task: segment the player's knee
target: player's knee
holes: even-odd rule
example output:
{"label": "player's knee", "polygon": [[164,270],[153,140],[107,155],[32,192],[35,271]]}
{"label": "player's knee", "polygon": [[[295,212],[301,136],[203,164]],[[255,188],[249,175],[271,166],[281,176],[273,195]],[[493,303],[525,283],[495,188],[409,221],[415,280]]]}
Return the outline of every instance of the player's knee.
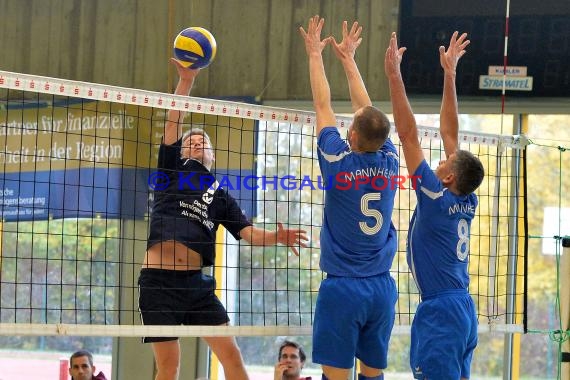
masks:
{"label": "player's knee", "polygon": [[243,361],[233,360],[231,361],[221,362],[225,374],[227,379],[233,378],[234,379],[242,379],[240,378],[247,379],[247,373]]}
{"label": "player's knee", "polygon": [[164,356],[166,357],[156,358],[156,361],[157,367],[162,368],[178,368],[179,364],[179,361],[177,357],[172,357]]}
{"label": "player's knee", "polygon": [[166,364],[164,361],[162,364],[157,362],[157,379],[178,379],[179,367],[177,363]]}
{"label": "player's knee", "polygon": [[240,369],[244,368],[243,360],[242,359],[240,355],[239,357],[233,356],[229,356],[224,359],[221,363],[224,368],[229,370],[232,369]]}
{"label": "player's knee", "polygon": [[239,368],[244,367],[243,360],[240,349],[236,347],[234,349],[226,351],[223,356],[219,356],[220,361],[223,366],[229,368]]}

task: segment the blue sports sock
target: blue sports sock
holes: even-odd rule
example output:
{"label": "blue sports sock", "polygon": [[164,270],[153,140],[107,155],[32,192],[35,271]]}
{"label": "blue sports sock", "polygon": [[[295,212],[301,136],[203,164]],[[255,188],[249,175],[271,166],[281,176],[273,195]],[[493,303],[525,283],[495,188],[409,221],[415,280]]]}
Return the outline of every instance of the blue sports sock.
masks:
{"label": "blue sports sock", "polygon": [[382,373],[381,375],[374,377],[368,377],[361,374],[358,374],[358,380],[384,380],[384,377]]}

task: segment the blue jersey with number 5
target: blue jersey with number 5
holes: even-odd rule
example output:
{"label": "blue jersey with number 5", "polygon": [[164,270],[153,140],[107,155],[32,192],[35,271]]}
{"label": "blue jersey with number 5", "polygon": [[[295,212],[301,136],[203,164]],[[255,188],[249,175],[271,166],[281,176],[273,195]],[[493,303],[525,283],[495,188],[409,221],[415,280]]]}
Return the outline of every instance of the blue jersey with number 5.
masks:
{"label": "blue jersey with number 5", "polygon": [[347,143],[342,140],[336,127],[327,127],[320,132],[317,143],[319,164],[325,184],[325,201],[321,241],[320,268],[330,275],[350,277],[368,277],[389,271],[397,248],[396,230],[391,220],[394,204],[395,193],[399,186],[398,179],[399,162],[396,148],[389,138],[378,152],[362,153],[352,152]]}
{"label": "blue jersey with number 5", "polygon": [[478,201],[474,193],[464,196],[456,195],[444,187],[442,183],[424,160],[417,169],[415,175],[418,179],[415,191],[417,196],[417,205],[410,223],[407,246],[407,260],[421,295],[426,296],[452,289],[467,289],[469,284],[468,263],[469,245],[471,221],[474,217]]}

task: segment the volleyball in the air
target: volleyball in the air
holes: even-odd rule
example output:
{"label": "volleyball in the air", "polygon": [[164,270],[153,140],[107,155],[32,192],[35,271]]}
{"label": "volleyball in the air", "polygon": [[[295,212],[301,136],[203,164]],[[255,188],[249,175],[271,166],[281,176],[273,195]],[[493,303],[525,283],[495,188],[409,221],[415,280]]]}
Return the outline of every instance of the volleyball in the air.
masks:
{"label": "volleyball in the air", "polygon": [[174,58],[184,67],[194,69],[203,68],[209,65],[215,58],[217,47],[216,42],[212,34],[207,30],[201,27],[190,27],[180,31],[174,41]]}

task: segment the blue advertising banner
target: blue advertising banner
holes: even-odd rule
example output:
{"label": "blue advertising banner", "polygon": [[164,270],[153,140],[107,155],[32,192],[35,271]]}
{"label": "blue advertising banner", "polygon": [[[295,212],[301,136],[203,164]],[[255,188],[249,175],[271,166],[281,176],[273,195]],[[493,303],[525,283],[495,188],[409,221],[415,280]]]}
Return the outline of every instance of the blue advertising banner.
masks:
{"label": "blue advertising banner", "polygon": [[[140,183],[139,190],[130,189],[122,186],[123,182],[142,182],[142,177],[138,181],[135,169],[124,172],[120,169],[90,168],[38,172],[0,173],[0,216],[3,221],[20,221],[70,217],[141,218],[145,216],[148,200],[148,190]],[[130,213],[130,215],[123,215],[123,211]]]}
{"label": "blue advertising banner", "polygon": [[[85,168],[42,172],[0,173],[0,219],[5,222],[39,220],[65,218],[82,218],[141,219],[148,215],[152,206],[152,192],[149,188],[148,179],[153,170],[142,168],[132,169],[106,168]],[[216,176],[222,187],[228,190],[233,197],[237,199],[244,212],[250,217],[255,214],[255,195],[258,185],[255,180],[245,180],[252,177],[252,171],[224,171]]]}
{"label": "blue advertising banner", "polygon": [[[34,108],[25,103],[15,105],[11,103],[0,104],[0,221],[26,221],[56,218],[108,218],[139,219],[148,216],[152,203],[152,193],[149,189],[149,176],[156,168],[158,150],[164,131],[165,110],[101,102],[77,101],[72,102],[58,101],[57,106],[36,102]],[[194,123],[211,125],[209,132],[216,148],[216,166],[221,169],[215,174],[226,178],[227,189],[238,201],[248,216],[254,217],[256,189],[252,186],[240,187],[238,178],[251,176],[253,164],[254,122],[235,119],[199,114],[189,114],[187,128]],[[226,128],[232,123],[240,124],[240,129]],[[230,142],[240,141],[241,146],[233,147]]]}

